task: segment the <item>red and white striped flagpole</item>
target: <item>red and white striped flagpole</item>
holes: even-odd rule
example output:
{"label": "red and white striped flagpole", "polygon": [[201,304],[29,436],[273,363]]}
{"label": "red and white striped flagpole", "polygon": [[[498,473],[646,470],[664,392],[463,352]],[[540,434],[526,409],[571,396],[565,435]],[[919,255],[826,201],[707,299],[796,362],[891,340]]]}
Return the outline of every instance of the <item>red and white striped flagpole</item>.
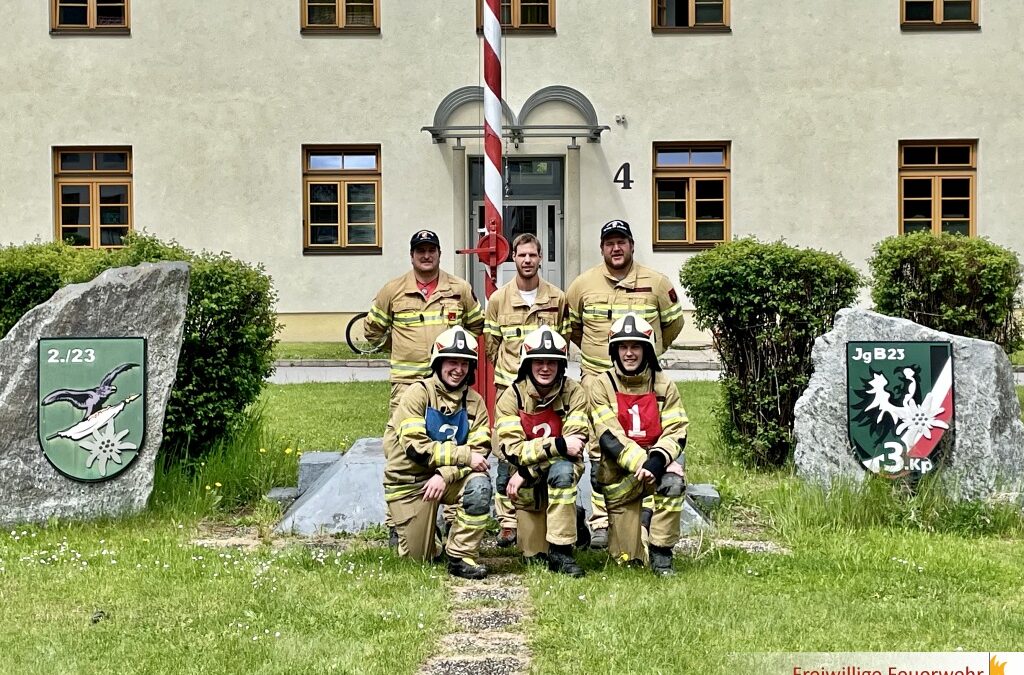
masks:
{"label": "red and white striped flagpole", "polygon": [[[501,46],[500,0],[486,0],[483,6],[483,57],[485,86],[484,91],[484,138],[486,159],[484,167],[485,199],[485,220],[488,235],[499,235],[503,233],[502,219],[503,211],[502,135]],[[496,290],[496,265],[491,265],[486,283],[486,293],[488,297]],[[491,236],[490,241],[494,242],[495,238]]]}

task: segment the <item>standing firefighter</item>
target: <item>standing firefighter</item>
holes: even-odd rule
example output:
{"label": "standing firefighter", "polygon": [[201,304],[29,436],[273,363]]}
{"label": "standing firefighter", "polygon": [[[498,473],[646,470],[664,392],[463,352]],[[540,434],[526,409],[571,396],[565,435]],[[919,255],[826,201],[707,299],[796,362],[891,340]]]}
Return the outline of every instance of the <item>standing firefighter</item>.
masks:
{"label": "standing firefighter", "polygon": [[588,380],[587,390],[601,459],[592,474],[593,488],[604,496],[609,520],[609,551],[613,557],[635,562],[644,559],[641,528],[641,504],[645,496],[653,495],[653,511],[649,526],[648,549],[651,568],[658,575],[672,575],[672,549],[680,537],[680,522],[685,488],[683,468],[688,421],[676,387],[659,369],[653,327],[637,314],[628,313],[613,324],[608,337],[608,354],[614,364],[613,368]]}
{"label": "standing firefighter", "polygon": [[[460,325],[478,334],[483,326],[482,310],[467,281],[440,270],[440,241],[435,232],[421,229],[411,237],[410,246],[411,271],[386,283],[374,299],[364,324],[367,340],[385,345],[385,338],[390,338],[390,383],[389,413],[393,413],[404,390],[417,381],[431,375],[430,346],[437,336],[450,327]],[[390,546],[397,546],[397,537],[389,508],[386,523],[390,530]]]}
{"label": "standing firefighter", "polygon": [[492,493],[487,460],[491,443],[488,414],[482,398],[471,389],[477,362],[476,339],[460,326],[442,332],[433,343],[429,365],[433,375],[405,389],[389,422],[383,439],[387,460],[384,475],[384,492],[397,530],[399,555],[425,561],[436,559],[440,552],[436,549],[435,530],[437,503],[456,506],[454,520],[447,537],[448,572],[455,576],[477,579],[486,577],[487,569],[475,562],[487,523]]}
{"label": "standing firefighter", "polygon": [[568,358],[567,342],[547,325],[528,334],[522,344],[517,380],[506,389],[496,404],[496,430],[500,453],[515,470],[508,483],[507,493],[516,509],[520,547],[527,558],[547,555],[549,570],[578,577],[585,573],[574,560],[572,551],[577,539],[576,514],[577,484],[583,472],[583,454],[591,431],[587,412],[588,402],[583,388],[565,375]]}
{"label": "standing firefighter", "polygon": [[[568,311],[564,292],[540,277],[539,270],[542,258],[542,245],[534,234],[524,233],[516,237],[512,244],[513,260],[516,267],[516,277],[493,293],[487,303],[484,333],[487,357],[495,366],[496,401],[516,379],[520,364],[520,350],[524,337],[541,326],[549,326],[558,333],[568,337]],[[498,538],[498,546],[515,546],[517,523],[516,513],[505,491],[509,476],[509,465],[502,460],[498,467],[495,509],[501,529]]]}
{"label": "standing firefighter", "polygon": [[[601,247],[603,262],[578,276],[569,287],[567,293],[571,326],[571,340],[580,346],[583,382],[586,386],[589,379],[611,368],[612,362],[608,353],[607,336],[612,324],[629,312],[637,314],[653,327],[653,342],[656,355],[662,354],[681,332],[683,325],[682,309],[672,284],[665,275],[637,263],[633,259],[634,243],[629,224],[621,220],[611,220],[601,227]],[[591,546],[598,549],[606,546],[608,521],[601,497],[595,493],[590,524],[593,534]]]}

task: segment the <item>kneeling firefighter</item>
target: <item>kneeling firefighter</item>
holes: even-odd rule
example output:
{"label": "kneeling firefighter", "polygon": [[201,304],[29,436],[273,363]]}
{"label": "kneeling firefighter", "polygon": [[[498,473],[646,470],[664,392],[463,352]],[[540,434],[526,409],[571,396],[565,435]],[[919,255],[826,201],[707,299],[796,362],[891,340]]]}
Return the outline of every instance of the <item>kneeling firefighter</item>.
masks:
{"label": "kneeling firefighter", "polygon": [[656,357],[654,331],[652,325],[632,311],[613,323],[609,333],[609,352],[614,368],[588,379],[588,394],[600,456],[598,464],[592,467],[592,483],[595,490],[604,496],[609,514],[609,551],[614,557],[629,561],[645,560],[641,524],[641,508],[644,497],[653,494],[653,513],[650,521],[647,552],[652,570],[659,575],[673,575],[672,550],[680,536],[680,522],[685,488],[683,467],[688,421],[676,387],[661,371]]}
{"label": "kneeling firefighter", "polygon": [[527,335],[520,348],[520,363],[517,378],[503,393],[496,404],[496,431],[499,453],[515,470],[508,483],[506,493],[516,508],[518,545],[528,559],[547,557],[548,569],[579,578],[585,574],[573,558],[573,547],[577,540],[577,484],[584,470],[584,451],[591,432],[587,411],[588,401],[582,386],[565,376],[569,350],[566,341],[548,326],[542,326]]}
{"label": "kneeling firefighter", "polygon": [[491,446],[488,414],[483,399],[469,387],[474,383],[477,359],[476,338],[457,325],[441,333],[434,342],[429,360],[433,375],[409,386],[403,393],[390,419],[383,439],[387,462],[384,474],[385,497],[394,520],[399,540],[398,553],[421,561],[434,560],[440,553],[434,534],[438,502],[456,507],[454,520],[447,537],[448,572],[455,576],[476,579],[486,577],[487,569],[475,562],[487,523],[492,495],[487,459]]}

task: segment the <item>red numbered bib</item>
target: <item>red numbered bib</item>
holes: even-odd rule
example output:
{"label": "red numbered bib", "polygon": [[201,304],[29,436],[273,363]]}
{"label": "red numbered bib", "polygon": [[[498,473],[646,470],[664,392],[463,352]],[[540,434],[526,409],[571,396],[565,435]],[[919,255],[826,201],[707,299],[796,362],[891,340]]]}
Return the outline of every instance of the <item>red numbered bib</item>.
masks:
{"label": "red numbered bib", "polygon": [[518,414],[527,440],[539,438],[548,438],[562,435],[562,419],[550,408],[537,413],[529,414],[520,410]]}
{"label": "red numbered bib", "polygon": [[619,422],[627,437],[634,441],[643,448],[650,448],[660,437],[662,430],[660,419],[660,411],[656,397],[653,392],[642,394],[628,394],[620,392],[616,392],[618,412],[617,417]]}

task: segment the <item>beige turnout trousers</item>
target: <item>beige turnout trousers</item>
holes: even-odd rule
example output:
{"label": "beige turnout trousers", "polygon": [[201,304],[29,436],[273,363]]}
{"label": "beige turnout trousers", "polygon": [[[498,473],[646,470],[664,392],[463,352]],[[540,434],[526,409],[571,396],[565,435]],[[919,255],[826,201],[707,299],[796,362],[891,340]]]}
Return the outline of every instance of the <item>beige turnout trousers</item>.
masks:
{"label": "beige turnout trousers", "polygon": [[583,464],[560,459],[546,470],[532,486],[524,485],[512,502],[515,507],[518,526],[517,543],[526,557],[548,552],[549,544],[562,545],[572,545],[576,543],[576,510],[577,484],[583,473]]}
{"label": "beige turnout trousers", "polygon": [[[608,550],[613,559],[636,560],[647,562],[647,544],[672,548],[680,540],[681,516],[683,497],[666,497],[656,492],[654,485],[645,485],[631,475],[614,486],[609,486],[616,496],[606,499],[609,528],[609,543]],[[641,522],[641,511],[647,501],[652,501],[653,515],[646,543]]]}
{"label": "beige turnout trousers", "polygon": [[440,554],[436,532],[436,516],[439,503],[454,506],[455,516],[448,533],[446,549],[449,556],[459,558],[475,558],[479,552],[488,518],[487,514],[475,516],[467,514],[462,504],[464,491],[471,481],[490,481],[488,474],[473,473],[450,484],[438,502],[424,501],[418,492],[388,502],[399,537],[399,557],[409,557],[419,561],[431,561]]}

